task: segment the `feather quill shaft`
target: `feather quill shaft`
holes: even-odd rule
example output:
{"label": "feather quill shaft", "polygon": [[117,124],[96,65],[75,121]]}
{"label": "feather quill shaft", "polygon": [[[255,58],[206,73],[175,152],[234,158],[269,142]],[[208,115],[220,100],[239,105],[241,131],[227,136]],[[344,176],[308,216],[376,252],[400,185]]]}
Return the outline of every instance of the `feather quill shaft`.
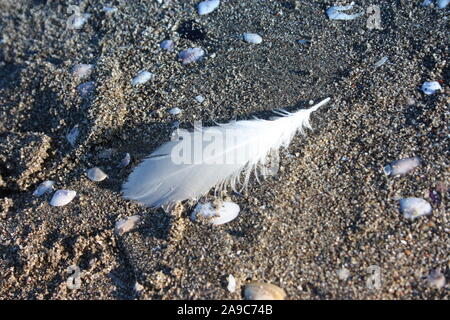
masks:
{"label": "feather quill shaft", "polygon": [[171,204],[188,199],[194,199],[206,194],[213,188],[222,188],[228,186],[235,190],[241,174],[245,173],[242,185],[246,188],[252,171],[256,171],[257,165],[265,165],[269,160],[269,155],[281,147],[287,147],[298,130],[304,135],[304,128],[310,128],[309,119],[312,112],[329,102],[330,97],[308,109],[304,109],[291,113],[284,110],[278,110],[274,113],[280,116],[274,120],[257,119],[236,121],[205,128],[194,126],[194,132],[180,130],[177,138],[162,145],[152,153],[139,165],[135,168],[122,188],[124,198],[134,200],[150,207],[157,207]]}

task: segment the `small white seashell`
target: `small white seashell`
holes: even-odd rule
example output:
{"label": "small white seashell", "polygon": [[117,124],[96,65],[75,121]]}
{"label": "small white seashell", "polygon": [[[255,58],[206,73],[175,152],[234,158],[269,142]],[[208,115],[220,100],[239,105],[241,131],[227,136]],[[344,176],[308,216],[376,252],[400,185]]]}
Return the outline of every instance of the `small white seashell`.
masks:
{"label": "small white seashell", "polygon": [[432,270],[427,278],[428,285],[433,288],[440,289],[446,286],[446,279],[439,269],[434,269],[436,270]]}
{"label": "small white seashell", "polygon": [[244,41],[248,43],[259,44],[262,42],[262,37],[259,35],[255,33],[244,33],[243,36]]}
{"label": "small white seashell", "polygon": [[141,283],[135,282],[134,288],[135,292],[139,292],[138,293],[142,291],[144,288],[145,287],[140,284]]}
{"label": "small white seashell", "polygon": [[204,55],[204,50],[200,48],[189,48],[185,50],[184,50],[179,53],[178,57],[184,65],[189,64],[193,62],[195,62],[201,59]]}
{"label": "small white seashell", "polygon": [[51,192],[53,189],[54,181],[47,180],[40,184],[37,188],[33,193],[34,196],[39,197],[48,192]]}
{"label": "small white seashell", "polygon": [[245,287],[244,291],[244,295],[247,300],[283,300],[286,298],[286,294],[284,290],[272,284],[260,282],[249,282]]}
{"label": "small white seashell", "polygon": [[171,40],[165,40],[161,42],[160,46],[161,48],[166,50],[169,51],[173,51],[173,50],[175,46],[174,42]]}
{"label": "small white seashell", "polygon": [[436,81],[433,81],[429,82],[424,82],[421,89],[427,95],[431,95],[435,93],[437,91],[442,89],[441,85]]}
{"label": "small white seashell", "polygon": [[387,56],[382,58],[373,65],[377,68],[381,66],[387,62],[388,61],[388,57]]}
{"label": "small white seashell", "polygon": [[76,64],[78,65],[74,65],[72,69],[72,74],[78,79],[83,79],[89,77],[91,74],[93,69],[93,65],[91,64]]}
{"label": "small white seashell", "polygon": [[78,124],[77,126],[76,124],[66,136],[66,138],[71,145],[74,146],[77,138],[79,134]]}
{"label": "small white seashell", "polygon": [[132,84],[134,86],[148,82],[146,81],[153,80],[155,77],[155,75],[145,70],[144,71],[140,71],[134,79],[133,77]]}
{"label": "small white seashell", "polygon": [[140,220],[142,218],[138,215],[134,215],[120,220],[116,222],[115,228],[115,232],[119,235],[122,235],[134,229]]}
{"label": "small white seashell", "polygon": [[191,219],[195,221],[198,218],[207,219],[210,224],[216,225],[220,225],[231,221],[235,219],[238,215],[240,211],[239,207],[236,203],[230,202],[222,202],[218,208],[214,208],[212,202],[207,202],[203,204],[198,203],[191,215]]}
{"label": "small white seashell", "polygon": [[195,100],[200,103],[201,103],[205,101],[205,97],[201,95],[197,95],[195,98]]}
{"label": "small white seashell", "polygon": [[441,9],[448,7],[447,6],[450,2],[450,0],[438,0],[438,7]]}
{"label": "small white seashell", "polygon": [[406,174],[407,173],[411,171],[417,167],[421,164],[421,159],[418,157],[410,157],[412,158],[407,158],[399,160],[397,160],[388,165],[384,167],[384,173],[389,176],[389,175],[393,176]]}
{"label": "small white seashell", "polygon": [[126,153],[124,158],[122,159],[117,167],[119,168],[123,168],[127,166],[128,166],[129,162],[130,164],[131,158],[129,153]]}
{"label": "small white seashell", "polygon": [[228,282],[227,289],[230,293],[234,293],[236,289],[236,280],[233,275],[230,274],[228,277]]}
{"label": "small white seashell", "polygon": [[207,1],[202,1],[198,6],[198,14],[200,15],[204,15],[208,14],[212,12],[218,8],[220,4],[220,0],[205,0]]}
{"label": "small white seashell", "polygon": [[403,216],[407,219],[413,220],[418,217],[431,214],[432,208],[429,202],[421,198],[405,198],[400,200],[400,210],[403,214]]}
{"label": "small white seashell", "polygon": [[177,115],[181,113],[182,112],[181,109],[180,109],[177,107],[173,108],[168,111],[171,115]]}
{"label": "small white seashell", "polygon": [[50,202],[50,205],[55,206],[63,206],[69,203],[74,199],[76,195],[76,191],[70,190],[60,190],[56,191],[52,198]]}
{"label": "small white seashell", "polygon": [[362,12],[355,14],[348,14],[340,11],[342,11],[351,10],[354,5],[353,1],[350,5],[346,6],[333,6],[326,10],[326,13],[331,20],[352,20],[364,14],[364,12]]}
{"label": "small white seashell", "polygon": [[93,181],[98,182],[102,181],[108,177],[101,169],[97,167],[93,167],[87,171],[87,175],[90,180]]}

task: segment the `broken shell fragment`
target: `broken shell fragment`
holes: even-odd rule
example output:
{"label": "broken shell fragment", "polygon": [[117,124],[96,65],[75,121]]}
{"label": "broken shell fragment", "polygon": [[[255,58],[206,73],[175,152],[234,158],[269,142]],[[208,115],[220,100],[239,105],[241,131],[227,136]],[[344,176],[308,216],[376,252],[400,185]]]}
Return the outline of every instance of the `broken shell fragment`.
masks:
{"label": "broken shell fragment", "polygon": [[170,52],[171,50],[172,52],[175,46],[174,42],[171,40],[165,40],[161,42],[160,46],[161,48]]}
{"label": "broken shell fragment", "polygon": [[286,298],[286,294],[284,290],[279,287],[272,284],[260,282],[251,282],[246,285],[244,291],[244,295],[247,300],[283,300]]}
{"label": "broken shell fragment", "polygon": [[403,214],[403,216],[407,219],[413,220],[418,217],[431,214],[432,208],[429,202],[421,198],[405,198],[400,200],[400,210]]}
{"label": "broken shell fragment", "polygon": [[218,207],[214,207],[211,202],[207,202],[203,204],[198,203],[191,215],[191,219],[194,221],[199,218],[200,219],[205,219],[210,223],[214,225],[219,225],[224,224],[233,220],[238,216],[240,210],[239,206],[235,203],[231,202],[222,202]]}
{"label": "broken shell fragment", "polygon": [[93,68],[93,65],[91,64],[78,64],[73,66],[72,71],[73,76],[80,80],[85,78],[89,77],[92,72]]}
{"label": "broken shell fragment", "polygon": [[364,12],[362,12],[354,14],[348,14],[340,11],[352,10],[354,3],[353,3],[347,6],[333,6],[326,10],[326,14],[327,14],[330,20],[352,20],[364,14]]}
{"label": "broken shell fragment", "polygon": [[127,166],[128,166],[129,162],[130,164],[131,158],[129,153],[126,153],[124,158],[122,159],[117,167],[119,168],[123,168]]}
{"label": "broken shell fragment", "polygon": [[428,285],[433,288],[440,289],[444,287],[445,287],[446,281],[446,279],[439,269],[436,269],[431,271],[427,278]]}
{"label": "broken shell fragment", "polygon": [[189,48],[185,50],[184,50],[179,53],[178,57],[184,65],[189,64],[193,62],[195,62],[201,59],[204,55],[204,50],[200,48]]}
{"label": "broken shell fragment", "polygon": [[132,83],[133,86],[146,83],[146,82],[155,78],[155,75],[152,73],[145,70],[140,72],[136,75],[137,76],[133,78]]}
{"label": "broken shell fragment", "polygon": [[402,160],[397,160],[388,165],[384,167],[384,173],[389,176],[389,175],[393,176],[406,174],[407,173],[413,170],[421,164],[421,159],[418,157],[409,157],[411,158],[400,159]]}
{"label": "broken shell fragment", "polygon": [[432,81],[430,82],[424,82],[421,88],[422,91],[427,95],[431,95],[433,94],[437,91],[442,89],[441,85],[436,81]]}
{"label": "broken shell fragment", "polygon": [[48,192],[51,192],[53,189],[54,181],[47,180],[40,184],[37,188],[33,193],[34,196],[39,197]]}
{"label": "broken shell fragment", "polygon": [[227,289],[230,293],[234,293],[236,289],[236,280],[233,275],[230,274],[228,277],[228,282]]}
{"label": "broken shell fragment", "polygon": [[116,222],[115,228],[115,232],[119,235],[122,235],[134,229],[140,220],[140,216],[139,215],[135,215],[120,220]]}
{"label": "broken shell fragment", "polygon": [[96,167],[95,167],[88,170],[87,173],[88,178],[92,181],[98,182],[102,181],[108,177],[100,168]]}
{"label": "broken shell fragment", "polygon": [[50,202],[50,205],[55,206],[63,206],[69,203],[74,199],[76,195],[76,191],[70,190],[60,190],[56,191],[52,198]]}
{"label": "broken shell fragment", "polygon": [[76,141],[79,134],[79,130],[78,125],[75,125],[66,136],[66,138],[71,145],[74,146]]}

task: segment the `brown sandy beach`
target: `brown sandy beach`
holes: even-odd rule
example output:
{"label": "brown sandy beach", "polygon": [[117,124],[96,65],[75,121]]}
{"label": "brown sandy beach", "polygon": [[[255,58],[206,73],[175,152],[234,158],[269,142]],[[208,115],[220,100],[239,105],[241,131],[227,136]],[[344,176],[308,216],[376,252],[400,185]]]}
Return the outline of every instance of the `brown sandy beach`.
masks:
{"label": "brown sandy beach", "polygon": [[[331,6],[350,2],[235,0],[222,1],[218,9],[207,15],[197,15],[197,1],[151,0],[113,1],[2,0],[0,4],[0,299],[243,299],[242,288],[250,280],[270,282],[284,289],[288,299],[449,299],[449,287],[430,287],[427,276],[438,268],[448,281],[450,274],[449,204],[448,9],[421,6],[422,1],[357,1],[354,11],[363,11],[373,3],[381,8],[382,30],[368,30],[365,16],[349,21],[332,21],[324,12]],[[281,152],[281,166],[278,175],[258,183],[254,180],[242,196],[229,191],[228,197],[242,209],[237,219],[220,226],[196,223],[188,218],[196,201],[185,202],[172,211],[146,208],[121,197],[121,186],[131,172],[147,155],[169,139],[176,120],[181,128],[191,129],[195,120],[207,125],[255,116],[268,119],[273,109],[297,110],[331,96],[332,102],[311,115],[312,131],[296,136],[288,149]],[[51,193],[36,198],[32,193],[44,180],[55,180],[55,189],[76,190],[76,199],[63,207],[50,206]],[[399,198],[422,197],[432,205],[432,214],[409,221],[399,211]],[[414,156],[422,158],[422,165],[406,175],[395,177],[385,176],[383,167],[395,160]],[[68,5],[76,5],[90,16],[80,30],[67,29]],[[178,51],[195,46],[206,50],[203,60],[184,66],[177,58]],[[118,220],[134,215],[143,217],[136,229],[118,236],[113,230]],[[79,63],[95,65],[92,74],[82,81],[73,77],[72,67]],[[369,266],[378,266],[381,273],[381,287],[373,289],[367,287]],[[79,267],[81,286],[76,290],[67,287],[69,266]],[[96,165],[109,175],[103,182],[89,181],[85,172]],[[444,90],[428,96],[419,89],[425,81],[439,81]],[[155,79],[134,87],[130,81],[143,69],[155,74]],[[264,38],[261,44],[246,44],[240,36],[245,32],[256,32]],[[77,86],[91,81],[96,89],[82,97]],[[238,288],[234,293],[227,292],[227,275],[236,277]],[[160,43],[167,38],[175,42],[174,52],[162,51]],[[66,137],[75,126],[80,133],[72,146]],[[116,167],[127,152],[132,162],[125,168]],[[107,14],[101,9],[107,5],[118,9]],[[389,61],[378,67],[373,65],[385,56]],[[178,116],[167,111],[175,107],[183,110]],[[342,280],[338,276],[344,267],[349,275]],[[199,95],[206,97],[202,104],[194,99]]]}

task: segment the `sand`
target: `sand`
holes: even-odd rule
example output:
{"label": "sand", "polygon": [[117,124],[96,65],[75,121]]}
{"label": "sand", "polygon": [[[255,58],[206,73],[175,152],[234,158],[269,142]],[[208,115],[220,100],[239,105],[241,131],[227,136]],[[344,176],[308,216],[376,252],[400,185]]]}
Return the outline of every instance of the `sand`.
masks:
{"label": "sand", "polygon": [[[449,180],[448,84],[449,79],[447,23],[448,9],[423,8],[420,1],[380,1],[382,30],[366,29],[367,15],[351,21],[330,21],[324,12],[333,1],[223,1],[217,11],[201,17],[196,13],[196,1],[23,1],[4,0],[0,8],[0,299],[242,299],[244,283],[253,280],[269,282],[285,289],[288,299],[449,299],[449,288],[431,288],[425,278],[437,267],[449,278],[449,186],[438,188],[439,202],[430,198],[430,192]],[[196,202],[181,203],[173,212],[147,208],[121,198],[120,187],[134,167],[161,143],[169,140],[175,120],[183,128],[192,128],[194,121],[202,120],[205,125],[255,116],[269,118],[274,108],[296,110],[329,96],[333,101],[313,114],[311,122],[314,130],[295,137],[289,148],[281,153],[281,172],[259,184],[255,180],[242,196],[229,192],[228,197],[242,208],[237,220],[217,227],[193,222],[188,218]],[[45,180],[55,180],[55,188],[76,190],[78,196],[65,207],[50,207],[51,193],[38,198],[31,194]],[[421,197],[432,203],[432,214],[409,222],[399,211],[398,198]],[[383,167],[392,161],[411,156],[420,156],[424,164],[407,175],[395,178],[384,175]],[[67,29],[68,4],[80,5],[81,12],[92,14],[80,30]],[[202,61],[184,66],[177,59],[178,51],[191,47],[200,47],[207,53]],[[142,219],[135,230],[119,235],[113,231],[117,220],[139,214]],[[94,72],[85,80],[76,80],[70,70],[78,63],[95,64]],[[444,91],[426,97],[420,89],[423,81],[440,81]],[[109,175],[104,182],[91,182],[85,172],[96,165]],[[155,74],[155,79],[133,88],[131,81],[141,69]],[[369,266],[377,266],[382,278],[379,288],[367,286]],[[259,45],[244,43],[239,35],[246,32],[260,33],[264,41]],[[76,89],[79,84],[94,81],[95,90],[82,98]],[[159,49],[159,43],[170,38],[177,44],[173,53]],[[234,294],[226,291],[228,274],[235,276],[238,288]],[[79,267],[80,286],[71,290],[73,274],[70,267]],[[65,137],[77,125],[80,133],[73,147]],[[116,167],[127,151],[133,160],[125,169]],[[364,11],[373,2],[359,0],[353,12]],[[117,12],[104,14],[103,5],[116,6]],[[177,106],[183,113],[173,116],[167,111]],[[387,55],[388,61],[378,68],[373,65]],[[349,271],[346,280],[338,277],[343,268]],[[194,100],[200,94],[207,98],[202,104]]]}

